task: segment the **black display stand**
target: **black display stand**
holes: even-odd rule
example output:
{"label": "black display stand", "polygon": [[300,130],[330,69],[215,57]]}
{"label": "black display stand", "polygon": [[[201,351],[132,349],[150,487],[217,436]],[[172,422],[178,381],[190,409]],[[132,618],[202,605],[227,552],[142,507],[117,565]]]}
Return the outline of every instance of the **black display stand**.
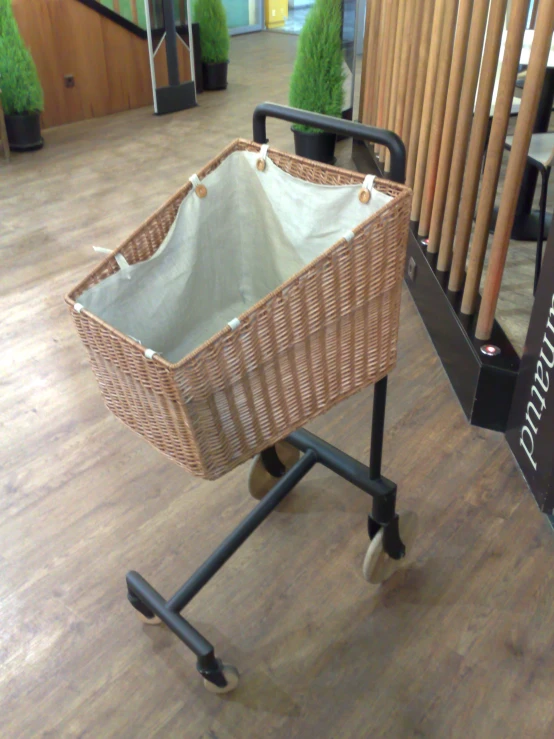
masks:
{"label": "black display stand", "polygon": [[[157,28],[153,31],[150,24],[149,6],[147,3],[147,28],[154,101],[154,109],[156,116],[175,112],[197,106],[195,80],[180,82],[177,47],[179,43],[184,43],[179,37],[175,23],[173,0],[161,0],[163,28]],[[154,48],[154,38],[159,35],[161,30],[165,41],[166,60],[168,75],[168,86],[157,87],[156,80],[154,58],[158,47]],[[195,69],[194,45],[190,37],[188,46],[191,64],[191,69]]]}
{"label": "black display stand", "polygon": [[[449,273],[439,272],[436,268],[437,255],[428,255],[425,245],[417,236],[417,224],[413,224],[407,246],[406,283],[422,318],[460,403],[468,419],[474,425],[498,431],[506,430],[519,367],[519,357],[499,324],[495,321],[490,340],[485,342],[475,338],[475,326],[478,308],[473,316],[466,316],[460,313],[461,293],[452,293],[447,290]],[[358,169],[365,172],[380,173],[373,154],[363,142],[355,141],[353,147],[353,158]],[[499,351],[494,356],[482,352],[486,346],[494,347]]]}
{"label": "black display stand", "polygon": [[551,231],[546,248],[527,335],[506,436],[508,443],[541,510],[551,516],[554,511],[554,231]]}

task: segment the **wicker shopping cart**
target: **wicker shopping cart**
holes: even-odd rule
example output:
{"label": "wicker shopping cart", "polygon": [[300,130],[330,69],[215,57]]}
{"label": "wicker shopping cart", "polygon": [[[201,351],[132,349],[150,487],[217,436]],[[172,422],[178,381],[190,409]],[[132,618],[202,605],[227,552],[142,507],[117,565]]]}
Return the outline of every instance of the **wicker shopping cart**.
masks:
{"label": "wicker shopping cart", "polygon": [[[396,485],[381,475],[381,465],[387,374],[395,366],[401,291],[412,193],[404,185],[404,149],[399,137],[389,132],[268,103],[258,106],[254,114],[254,142],[235,141],[195,176],[71,292],[66,299],[108,407],[123,422],[192,474],[213,480],[252,458],[248,488],[259,504],[172,598],[165,600],[135,571],[127,575],[129,601],[148,623],[163,621],[198,656],[197,667],[210,691],[227,692],[237,685],[238,673],[215,657],[213,646],[179,613],[316,462],[322,464],[374,497],[369,523],[370,543],[363,570],[370,582],[382,582],[396,569],[415,533],[415,515],[396,515]],[[391,182],[284,154],[267,146],[265,125],[267,116],[304,124],[388,146],[391,152]],[[370,384],[375,384],[370,466],[366,466],[299,427]]]}

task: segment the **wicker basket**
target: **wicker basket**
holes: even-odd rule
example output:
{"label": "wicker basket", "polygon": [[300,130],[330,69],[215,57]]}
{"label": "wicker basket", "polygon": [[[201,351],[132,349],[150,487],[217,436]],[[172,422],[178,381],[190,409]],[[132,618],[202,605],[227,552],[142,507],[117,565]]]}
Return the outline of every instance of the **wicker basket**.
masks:
{"label": "wicker basket", "polygon": [[[150,258],[160,246],[176,216],[180,203],[193,185],[189,182],[65,297],[109,409],[128,426],[194,475],[214,480],[362,388],[383,378],[395,365],[402,280],[411,204],[411,190],[391,182],[377,179],[376,188],[393,197],[391,202],[355,229],[351,242],[342,239],[240,317],[239,329],[225,328],[175,365],[158,355],[147,359],[144,347],[86,310],[73,310],[81,293],[119,269],[114,255],[121,253],[130,264]],[[313,162],[271,149],[268,155],[278,167],[301,179],[327,185],[363,183],[364,175]],[[259,151],[259,145],[240,140],[233,143],[199,173],[200,180],[216,168],[225,157],[237,150]]]}

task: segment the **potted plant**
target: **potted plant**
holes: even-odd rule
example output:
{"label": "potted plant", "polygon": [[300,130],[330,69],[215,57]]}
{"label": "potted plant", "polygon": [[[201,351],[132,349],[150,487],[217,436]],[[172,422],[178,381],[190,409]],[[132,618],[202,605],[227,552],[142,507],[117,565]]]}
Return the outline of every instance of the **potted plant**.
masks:
{"label": "potted plant", "polygon": [[[342,0],[317,0],[307,17],[299,38],[297,55],[290,83],[289,102],[291,106],[309,111],[340,117],[342,112],[344,71],[341,35],[342,21]],[[296,154],[319,161],[328,163],[333,161],[336,136],[307,126],[295,125],[292,128],[294,134]]]}
{"label": "potted plant", "polygon": [[195,7],[195,19],[199,23],[200,43],[202,58],[204,89],[209,90],[225,89],[227,85],[227,73],[229,57],[229,36],[225,9],[221,0],[197,0]]}
{"label": "potted plant", "polygon": [[34,61],[21,36],[11,8],[11,0],[0,0],[0,95],[4,111],[9,144],[12,150],[27,150],[40,148],[43,144],[40,127],[40,113],[43,108],[43,93]]}

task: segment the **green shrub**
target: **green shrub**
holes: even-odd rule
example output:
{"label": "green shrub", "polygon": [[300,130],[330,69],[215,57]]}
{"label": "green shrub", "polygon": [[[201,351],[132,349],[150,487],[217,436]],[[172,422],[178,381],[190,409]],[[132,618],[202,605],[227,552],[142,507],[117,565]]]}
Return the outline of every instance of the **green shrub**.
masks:
{"label": "green shrub", "polygon": [[229,61],[229,36],[225,9],[221,0],[197,0],[194,13],[195,19],[199,24],[201,52],[203,61],[207,63],[217,63]]}
{"label": "green shrub", "polygon": [[[293,107],[337,117],[341,117],[343,102],[343,85],[344,77],[342,43],[341,39],[342,11],[340,0],[317,0],[307,17],[299,38],[296,60],[290,82],[289,97],[289,104]],[[294,127],[300,130],[315,132],[319,129],[299,125]]]}
{"label": "green shrub", "polygon": [[0,0],[0,94],[4,111],[8,115],[20,114],[43,109],[43,94],[37,71],[32,57],[21,37],[11,7],[11,0]]}
{"label": "green shrub", "polygon": [[18,26],[12,11],[11,0],[0,0],[0,39],[11,33],[18,34]]}

